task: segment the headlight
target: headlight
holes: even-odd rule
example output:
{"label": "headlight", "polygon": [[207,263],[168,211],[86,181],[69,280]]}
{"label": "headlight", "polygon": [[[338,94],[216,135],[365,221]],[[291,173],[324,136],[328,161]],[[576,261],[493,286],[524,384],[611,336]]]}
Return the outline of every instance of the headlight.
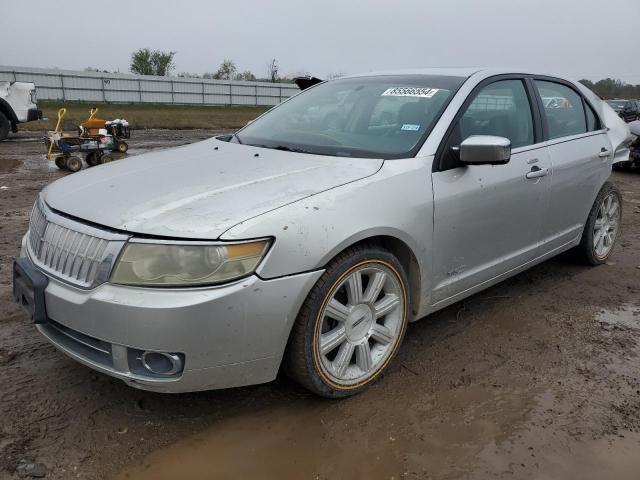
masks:
{"label": "headlight", "polygon": [[127,243],[109,280],[113,283],[126,285],[174,287],[212,285],[231,281],[253,273],[264,256],[270,243],[267,239],[262,241],[224,245],[191,244]]}

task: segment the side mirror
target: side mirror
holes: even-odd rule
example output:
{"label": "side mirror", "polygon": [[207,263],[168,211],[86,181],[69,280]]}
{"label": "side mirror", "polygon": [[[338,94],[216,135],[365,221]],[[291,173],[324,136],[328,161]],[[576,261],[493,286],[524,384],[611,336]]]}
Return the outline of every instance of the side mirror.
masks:
{"label": "side mirror", "polygon": [[480,165],[484,164],[497,165],[505,164],[509,162],[511,154],[511,143],[509,139],[503,137],[484,135],[473,135],[464,140],[459,147],[460,157],[461,162],[468,165]]}

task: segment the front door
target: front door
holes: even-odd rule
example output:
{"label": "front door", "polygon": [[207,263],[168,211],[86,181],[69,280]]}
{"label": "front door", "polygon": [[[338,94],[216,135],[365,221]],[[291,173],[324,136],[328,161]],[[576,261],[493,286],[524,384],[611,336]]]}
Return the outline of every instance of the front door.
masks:
{"label": "front door", "polygon": [[[547,148],[538,142],[540,134],[535,132],[531,98],[522,79],[507,79],[493,82],[481,88],[466,107],[448,138],[438,170],[433,172],[434,212],[433,263],[434,280],[433,303],[437,304],[454,299],[534,259],[542,236],[542,225],[549,203],[550,160]],[[465,166],[459,163],[455,147],[463,140],[472,135],[492,135],[509,138],[512,145],[512,155],[509,163],[502,165],[481,165]]]}

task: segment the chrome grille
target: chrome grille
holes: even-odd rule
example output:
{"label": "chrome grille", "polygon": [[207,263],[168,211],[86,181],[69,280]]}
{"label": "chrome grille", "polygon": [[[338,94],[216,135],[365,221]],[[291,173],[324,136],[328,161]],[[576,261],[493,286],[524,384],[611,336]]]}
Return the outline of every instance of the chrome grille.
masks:
{"label": "chrome grille", "polygon": [[30,259],[43,270],[60,279],[84,288],[92,288],[107,281],[117,256],[129,236],[96,228],[60,215],[51,211],[40,198],[34,206],[31,216],[28,243]]}

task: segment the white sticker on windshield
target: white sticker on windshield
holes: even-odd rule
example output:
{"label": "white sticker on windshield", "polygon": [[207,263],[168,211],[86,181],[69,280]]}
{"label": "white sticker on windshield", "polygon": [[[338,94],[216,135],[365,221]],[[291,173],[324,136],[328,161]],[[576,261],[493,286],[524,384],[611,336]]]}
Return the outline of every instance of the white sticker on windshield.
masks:
{"label": "white sticker on windshield", "polygon": [[389,96],[412,97],[418,97],[431,98],[440,90],[435,88],[413,87],[393,87],[389,88],[382,93],[382,96]]}
{"label": "white sticker on windshield", "polygon": [[403,124],[401,128],[401,130],[406,131],[417,131],[420,129],[420,125],[418,124]]}

